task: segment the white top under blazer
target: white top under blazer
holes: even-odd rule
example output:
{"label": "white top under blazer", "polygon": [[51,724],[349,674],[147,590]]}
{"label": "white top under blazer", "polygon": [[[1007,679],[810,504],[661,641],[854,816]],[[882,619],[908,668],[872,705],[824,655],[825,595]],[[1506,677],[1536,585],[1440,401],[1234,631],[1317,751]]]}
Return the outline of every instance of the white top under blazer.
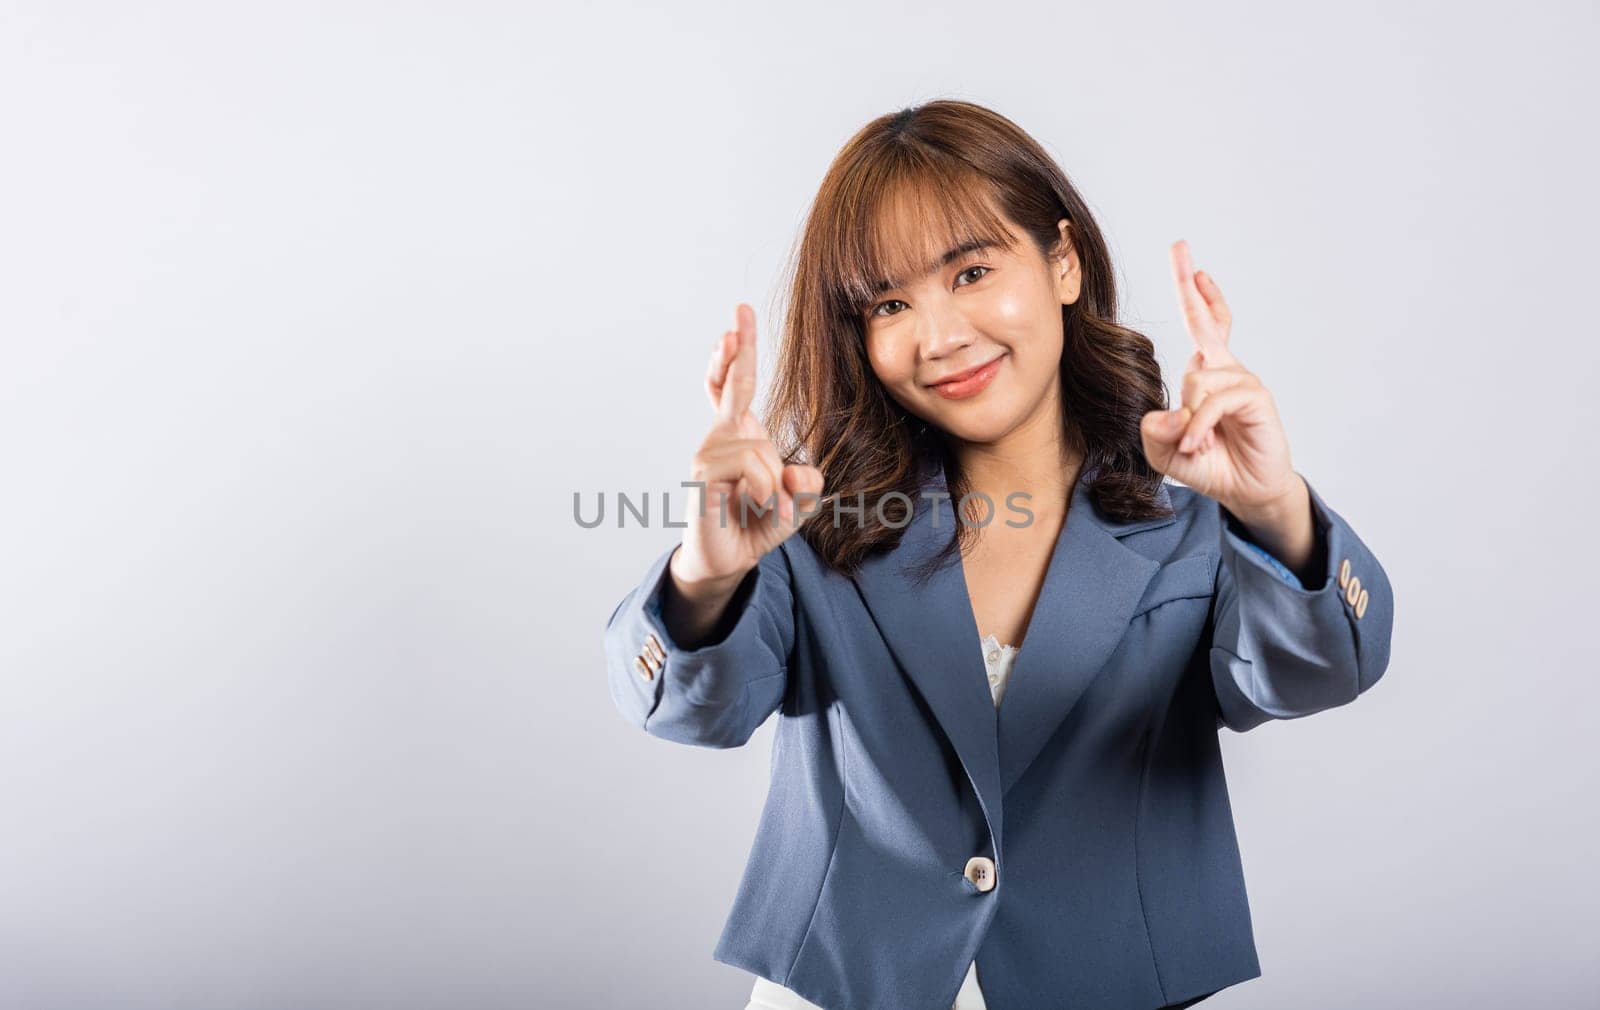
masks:
{"label": "white top under blazer", "polygon": [[[980,643],[987,671],[987,677],[995,706],[998,708],[1019,647],[999,643],[996,635],[990,634],[981,638]],[[751,997],[744,1010],[823,1010],[789,989],[757,975]],[[975,959],[971,964],[951,1010],[987,1010],[978,982]]]}

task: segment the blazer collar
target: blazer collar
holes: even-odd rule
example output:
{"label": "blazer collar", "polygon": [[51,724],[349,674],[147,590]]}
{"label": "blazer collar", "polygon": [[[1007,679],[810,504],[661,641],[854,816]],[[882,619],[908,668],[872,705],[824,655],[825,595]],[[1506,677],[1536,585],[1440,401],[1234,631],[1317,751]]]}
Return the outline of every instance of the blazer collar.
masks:
{"label": "blazer collar", "polygon": [[[909,569],[937,553],[953,534],[956,520],[952,501],[919,496],[897,548],[866,558],[853,579],[890,650],[928,704],[959,757],[978,795],[999,853],[1003,820],[1002,798],[1034,760],[1114,651],[1159,563],[1121,543],[1122,536],[1171,524],[1173,517],[1118,523],[1096,511],[1086,493],[1095,472],[1085,467],[1073,490],[1071,503],[998,712],[993,702],[963,569],[956,561],[943,566],[925,582],[919,582]],[[948,493],[942,466],[934,462],[926,472],[925,489]],[[1165,483],[1159,491],[1163,504],[1171,504]]]}

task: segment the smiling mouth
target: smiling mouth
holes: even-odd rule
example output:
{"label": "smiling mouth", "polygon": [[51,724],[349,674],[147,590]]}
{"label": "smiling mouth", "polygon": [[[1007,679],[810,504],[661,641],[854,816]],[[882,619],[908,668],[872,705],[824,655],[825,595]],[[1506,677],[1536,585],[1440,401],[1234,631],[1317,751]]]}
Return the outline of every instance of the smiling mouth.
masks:
{"label": "smiling mouth", "polygon": [[998,362],[1004,355],[1002,354],[980,365],[942,378],[934,383],[929,384],[929,388],[938,389],[945,386],[969,380]]}
{"label": "smiling mouth", "polygon": [[959,400],[976,396],[989,386],[998,373],[1006,355],[1002,354],[989,362],[952,378],[945,379],[931,386],[936,395],[948,400]]}

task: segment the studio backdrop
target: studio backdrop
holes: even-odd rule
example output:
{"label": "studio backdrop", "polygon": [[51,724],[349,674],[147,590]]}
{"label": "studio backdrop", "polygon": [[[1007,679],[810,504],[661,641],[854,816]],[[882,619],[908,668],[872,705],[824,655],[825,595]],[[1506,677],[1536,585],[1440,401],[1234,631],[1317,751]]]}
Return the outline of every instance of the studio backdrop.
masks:
{"label": "studio backdrop", "polygon": [[[1393,618],[1382,675],[1349,704],[1215,732],[1259,970],[1203,1001],[1219,1008],[1594,1006],[1600,998],[1596,603],[1594,306],[1596,22],[1593,4],[1264,6],[1243,4],[909,5],[0,4],[0,868],[0,1006],[38,1010],[744,1008],[757,974],[718,958],[771,788],[788,785],[779,727],[808,716],[790,695],[734,746],[698,746],[651,732],[615,672],[664,642],[608,646],[608,623],[685,532],[683,482],[716,415],[706,389],[719,339],[749,309],[757,358],[753,410],[771,406],[797,251],[824,179],[849,140],[880,117],[943,99],[979,104],[1023,128],[1071,183],[1098,226],[1121,325],[1144,336],[1169,405],[1178,407],[1196,339],[1174,290],[1175,242],[1227,293],[1231,353],[1270,391],[1296,472],[1352,529],[1384,573],[1382,608],[1356,617],[1360,589],[1327,595],[1348,630]],[[760,916],[731,925],[827,1010],[869,991],[892,1010],[941,1010],[968,965],[943,958],[935,998],[900,1001],[817,944],[836,935],[816,879],[798,877],[774,899],[819,909],[808,938],[763,936]],[[1039,992],[1034,1006],[1156,1008],[1191,971],[1153,916],[1156,955],[1094,990]],[[941,689],[885,658],[902,742],[947,762],[982,750],[941,728]],[[873,793],[860,765],[841,770],[854,803],[943,802],[953,831],[981,827],[987,780],[919,778],[930,791]],[[921,917],[912,905],[838,912],[890,924],[867,949],[971,951],[979,926]],[[1209,563],[1148,582],[1200,620],[1217,580],[1222,528],[1200,526]],[[1028,842],[1011,790],[1001,850],[977,833],[942,882],[985,895],[982,861]],[[870,588],[832,597],[839,628],[902,610]],[[1076,616],[1141,598],[1120,582],[1083,582]],[[1231,554],[1251,600],[1276,599],[1266,556]],[[1114,539],[1154,571],[1176,525]],[[886,861],[968,841],[905,835]],[[1082,930],[1064,911],[1018,944]],[[1028,664],[1026,642],[1005,702],[1026,700]],[[996,978],[991,1010],[1026,1006]],[[1219,516],[1215,501],[1188,499],[1194,523]],[[1096,645],[1060,638],[1062,664]],[[953,668],[981,676],[977,643]]]}

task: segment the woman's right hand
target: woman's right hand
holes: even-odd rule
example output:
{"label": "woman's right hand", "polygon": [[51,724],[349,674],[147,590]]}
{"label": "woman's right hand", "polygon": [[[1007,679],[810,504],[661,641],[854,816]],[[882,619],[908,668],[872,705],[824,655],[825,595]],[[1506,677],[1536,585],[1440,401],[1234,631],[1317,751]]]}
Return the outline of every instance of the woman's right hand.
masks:
{"label": "woman's right hand", "polygon": [[[678,586],[700,597],[726,597],[765,555],[797,530],[795,495],[821,495],[824,480],[816,467],[799,464],[784,465],[768,431],[751,410],[757,383],[756,317],[752,308],[742,303],[736,305],[736,328],[725,332],[710,357],[705,387],[716,413],[711,429],[691,459],[691,480],[704,482],[703,497],[691,493],[690,513],[682,542],[669,564]],[[775,494],[778,516],[775,524],[770,509],[761,511]],[[745,498],[751,499],[748,508],[740,508]]]}

